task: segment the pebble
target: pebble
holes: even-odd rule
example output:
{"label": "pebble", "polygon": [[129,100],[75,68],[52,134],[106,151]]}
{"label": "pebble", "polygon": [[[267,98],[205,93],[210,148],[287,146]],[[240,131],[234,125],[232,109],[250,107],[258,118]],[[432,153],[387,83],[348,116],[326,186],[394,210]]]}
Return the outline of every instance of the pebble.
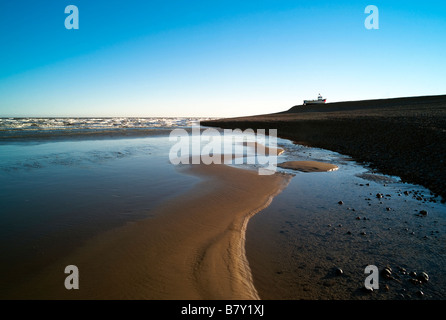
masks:
{"label": "pebble", "polygon": [[378,193],[377,192],[376,197],[380,199],[381,198],[384,196],[380,193]]}
{"label": "pebble", "polygon": [[417,276],[417,279],[421,282],[425,283],[429,281],[429,277],[427,273],[423,272]]}
{"label": "pebble", "polygon": [[428,212],[425,210],[421,210],[420,213],[421,215],[426,216],[428,215]]}
{"label": "pebble", "polygon": [[343,270],[340,268],[336,268],[336,275],[338,275],[339,276],[344,274]]}
{"label": "pebble", "polygon": [[392,270],[391,269],[386,267],[387,268],[385,268],[381,271],[381,275],[386,278],[388,279],[391,278],[392,274]]}
{"label": "pebble", "polygon": [[388,211],[391,211],[391,208],[390,207],[386,207],[387,212]]}
{"label": "pebble", "polygon": [[343,204],[343,201],[339,201],[338,204],[341,205]]}

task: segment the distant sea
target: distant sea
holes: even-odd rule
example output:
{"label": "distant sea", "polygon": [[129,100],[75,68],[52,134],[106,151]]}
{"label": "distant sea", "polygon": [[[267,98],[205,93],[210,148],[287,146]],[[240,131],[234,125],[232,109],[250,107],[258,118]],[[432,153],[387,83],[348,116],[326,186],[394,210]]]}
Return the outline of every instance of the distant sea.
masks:
{"label": "distant sea", "polygon": [[201,121],[212,119],[210,118],[188,117],[123,117],[103,118],[99,117],[85,118],[45,118],[25,117],[23,118],[0,118],[0,140],[4,140],[25,138],[46,138],[66,136],[83,136],[117,134],[121,133],[130,134],[146,133],[150,131],[168,129],[178,127],[189,127]]}

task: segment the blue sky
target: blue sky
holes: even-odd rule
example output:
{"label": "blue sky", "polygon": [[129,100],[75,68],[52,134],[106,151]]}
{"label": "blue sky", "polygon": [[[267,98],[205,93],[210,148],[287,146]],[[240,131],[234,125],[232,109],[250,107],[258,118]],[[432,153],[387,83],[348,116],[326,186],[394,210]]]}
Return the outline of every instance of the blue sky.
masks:
{"label": "blue sky", "polygon": [[[0,116],[240,116],[282,111],[307,99],[316,97],[320,91],[329,102],[392,97],[446,94],[446,3],[442,1],[303,1],[260,0],[250,1],[148,0],[105,1],[99,0],[54,0],[28,1],[0,1]],[[369,30],[364,27],[365,7],[371,4],[379,8],[379,30]],[[65,30],[65,8],[75,4],[79,10],[79,30]]]}

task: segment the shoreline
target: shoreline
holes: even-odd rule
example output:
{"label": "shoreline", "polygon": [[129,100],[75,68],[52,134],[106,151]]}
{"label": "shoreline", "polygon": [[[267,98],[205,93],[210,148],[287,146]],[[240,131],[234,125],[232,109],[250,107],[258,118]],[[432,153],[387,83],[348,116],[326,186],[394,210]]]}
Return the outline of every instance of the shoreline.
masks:
{"label": "shoreline", "polygon": [[446,95],[442,96],[418,97],[328,103],[324,105],[304,106],[295,106],[286,111],[272,114],[222,119],[200,122],[203,126],[218,127],[224,129],[277,129],[279,138],[288,139],[296,143],[334,151],[349,156],[386,174],[400,176],[404,181],[422,185],[439,195],[446,201],[446,139]]}
{"label": "shoreline", "polygon": [[[226,299],[260,299],[253,284],[251,273],[245,250],[245,234],[249,219],[270,204],[273,198],[287,186],[292,177],[282,174],[276,174],[269,176],[259,176],[256,171],[230,167],[225,165],[208,165],[186,166],[179,169],[182,173],[198,177],[202,180],[194,187],[157,208],[156,216],[137,221],[99,235],[80,248],[54,264],[22,286],[16,288],[9,298],[30,299],[144,299],[166,300],[177,299],[205,300]],[[80,275],[80,290],[65,290],[62,284],[66,276],[63,272],[64,266],[71,264],[78,265]]]}

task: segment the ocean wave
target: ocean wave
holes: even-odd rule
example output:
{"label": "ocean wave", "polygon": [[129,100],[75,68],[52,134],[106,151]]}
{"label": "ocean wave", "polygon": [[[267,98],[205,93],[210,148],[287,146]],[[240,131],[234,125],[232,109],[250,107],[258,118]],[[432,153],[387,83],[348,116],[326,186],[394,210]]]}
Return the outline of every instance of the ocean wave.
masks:
{"label": "ocean wave", "polygon": [[186,128],[197,124],[201,121],[210,120],[214,118],[192,117],[125,117],[103,118],[30,118],[0,118],[0,139],[27,138],[31,137],[44,138],[48,138],[58,136],[80,136],[103,135],[111,134],[114,135],[132,135],[149,134],[158,129],[181,128]]}
{"label": "ocean wave", "polygon": [[117,127],[128,128],[147,128],[170,127],[186,127],[191,126],[195,123],[204,120],[210,120],[210,118],[173,118],[165,117],[161,118],[156,117],[152,118],[0,118],[0,130],[13,130],[20,129],[24,130],[47,129],[71,129],[75,128],[84,129],[113,128]]}

